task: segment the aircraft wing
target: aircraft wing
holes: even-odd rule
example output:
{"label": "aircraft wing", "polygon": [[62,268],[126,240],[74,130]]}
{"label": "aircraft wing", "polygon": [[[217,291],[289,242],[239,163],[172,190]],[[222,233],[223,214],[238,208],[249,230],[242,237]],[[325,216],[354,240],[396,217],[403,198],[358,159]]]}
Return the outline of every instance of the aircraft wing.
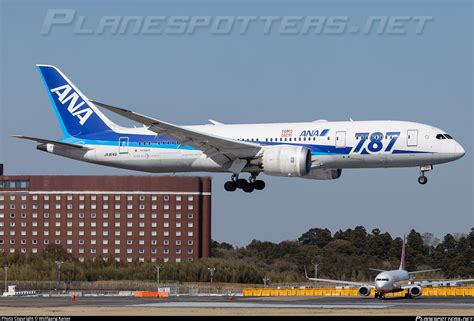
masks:
{"label": "aircraft wing", "polygon": [[308,280],[322,282],[333,283],[338,284],[360,286],[366,286],[373,289],[374,285],[366,283],[360,282],[356,282],[339,280],[329,279],[317,278],[313,278],[307,277]]}
{"label": "aircraft wing", "polygon": [[421,281],[417,282],[414,284],[406,284],[402,285],[402,288],[409,288],[415,285],[426,286],[437,286],[449,283],[465,283],[474,282],[474,279],[460,279],[456,280],[452,279],[453,280],[448,280],[428,281]]}
{"label": "aircraft wing", "polygon": [[176,139],[183,145],[188,145],[200,149],[209,157],[222,166],[227,168],[235,173],[239,173],[246,164],[246,159],[250,159],[255,157],[261,149],[260,145],[248,142],[244,142],[226,138],[189,129],[146,116],[129,110],[112,106],[94,101],[90,101],[95,104],[131,120],[144,124],[150,130],[160,135],[166,135]]}
{"label": "aircraft wing", "polygon": [[82,145],[74,144],[69,143],[61,142],[39,138],[28,136],[16,135],[12,135],[12,137],[28,140],[35,141],[42,144],[52,144],[61,146],[66,147],[79,148],[77,149],[86,148]]}

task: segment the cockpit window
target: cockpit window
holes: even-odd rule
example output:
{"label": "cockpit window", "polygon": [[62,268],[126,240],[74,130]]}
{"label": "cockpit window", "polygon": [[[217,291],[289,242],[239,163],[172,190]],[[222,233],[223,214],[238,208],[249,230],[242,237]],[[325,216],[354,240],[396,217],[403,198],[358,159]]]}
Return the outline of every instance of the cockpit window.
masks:
{"label": "cockpit window", "polygon": [[388,278],[377,278],[376,281],[388,281]]}
{"label": "cockpit window", "polygon": [[444,134],[447,139],[453,139],[452,136],[451,136],[448,134]]}
{"label": "cockpit window", "polygon": [[442,134],[437,134],[436,137],[438,139],[443,140],[441,139],[446,139],[444,135]]}

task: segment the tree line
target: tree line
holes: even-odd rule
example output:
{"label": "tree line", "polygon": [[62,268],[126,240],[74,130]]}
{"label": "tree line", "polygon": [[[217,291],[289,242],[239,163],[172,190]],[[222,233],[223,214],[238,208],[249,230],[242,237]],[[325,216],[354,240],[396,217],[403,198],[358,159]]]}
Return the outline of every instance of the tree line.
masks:
{"label": "tree line", "polygon": [[[305,282],[304,272],[305,268],[312,277],[317,269],[318,277],[365,281],[373,279],[374,275],[368,268],[393,269],[398,267],[401,254],[402,240],[399,236],[394,238],[387,232],[382,233],[378,228],[369,232],[362,226],[358,226],[353,229],[340,230],[333,233],[327,229],[313,228],[302,234],[298,239],[276,243],[265,241],[253,240],[247,246],[237,247],[225,242],[212,241],[211,258],[196,260],[192,262],[138,262],[128,263],[100,260],[80,262],[65,251],[61,246],[50,245],[40,254],[23,254],[3,255],[0,259],[0,267],[9,265],[8,276],[9,280],[27,281],[53,281],[58,279],[57,261],[62,261],[60,277],[62,282],[114,280],[156,280],[156,265],[160,264],[160,281],[165,282],[210,282],[210,274],[208,268],[216,268],[213,278],[213,282],[248,283],[262,283],[265,276],[273,283]],[[436,278],[466,278],[474,276],[474,227],[469,234],[446,234],[440,241],[430,233],[421,234],[413,229],[407,236],[406,255],[406,270],[442,269],[429,277]]]}

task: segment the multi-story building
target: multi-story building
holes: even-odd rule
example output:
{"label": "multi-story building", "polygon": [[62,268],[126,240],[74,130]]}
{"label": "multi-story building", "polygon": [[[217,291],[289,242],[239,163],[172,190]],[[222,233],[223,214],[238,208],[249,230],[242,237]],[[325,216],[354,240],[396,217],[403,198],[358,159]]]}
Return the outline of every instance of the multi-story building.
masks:
{"label": "multi-story building", "polygon": [[211,181],[210,177],[116,176],[0,176],[0,251],[7,254],[20,253],[39,253],[50,244],[59,245],[81,261],[102,258],[125,262],[163,259],[165,261],[177,262],[209,257],[211,238]]}

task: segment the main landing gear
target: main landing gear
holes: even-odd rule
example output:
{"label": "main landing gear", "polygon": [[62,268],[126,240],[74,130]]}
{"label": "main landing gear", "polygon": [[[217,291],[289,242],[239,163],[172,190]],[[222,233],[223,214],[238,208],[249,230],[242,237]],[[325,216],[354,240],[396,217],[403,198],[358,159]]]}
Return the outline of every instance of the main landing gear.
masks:
{"label": "main landing gear", "polygon": [[256,179],[258,174],[252,173],[248,181],[244,179],[238,179],[239,175],[233,174],[231,180],[226,182],[224,185],[224,189],[227,191],[233,192],[237,189],[241,189],[245,192],[250,193],[254,191],[255,190],[263,190],[265,187],[265,182],[262,180],[258,180]]}
{"label": "main landing gear", "polygon": [[420,167],[420,175],[418,178],[418,182],[423,185],[427,183],[428,182],[428,178],[425,176],[425,172],[432,170],[432,165],[424,165]]}

